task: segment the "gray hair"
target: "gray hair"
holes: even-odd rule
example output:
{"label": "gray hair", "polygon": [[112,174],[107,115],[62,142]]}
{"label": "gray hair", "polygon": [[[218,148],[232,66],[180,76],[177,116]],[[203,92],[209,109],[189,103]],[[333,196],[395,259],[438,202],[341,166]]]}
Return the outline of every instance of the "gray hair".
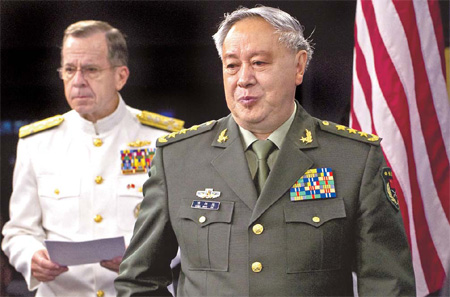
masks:
{"label": "gray hair", "polygon": [[[126,42],[125,37],[119,30],[113,27],[106,22],[94,20],[83,20],[70,25],[65,31],[62,46],[61,48],[63,48],[65,42],[69,36],[80,38],[88,37],[96,33],[105,33],[106,40],[108,48],[108,59],[111,65],[116,66],[128,66],[128,51]],[[62,58],[62,51],[61,56]]]}
{"label": "gray hair", "polygon": [[222,60],[222,49],[225,38],[232,26],[236,23],[246,18],[255,17],[261,17],[274,27],[277,34],[279,34],[279,41],[288,48],[296,52],[300,50],[305,50],[307,53],[307,57],[306,68],[312,58],[313,48],[309,40],[305,39],[303,33],[304,29],[297,19],[282,10],[275,8],[263,6],[257,6],[257,7],[249,9],[245,7],[240,7],[231,13],[232,14],[227,13],[224,15],[224,19],[221,23],[217,32],[213,36],[216,47],[220,57]]}

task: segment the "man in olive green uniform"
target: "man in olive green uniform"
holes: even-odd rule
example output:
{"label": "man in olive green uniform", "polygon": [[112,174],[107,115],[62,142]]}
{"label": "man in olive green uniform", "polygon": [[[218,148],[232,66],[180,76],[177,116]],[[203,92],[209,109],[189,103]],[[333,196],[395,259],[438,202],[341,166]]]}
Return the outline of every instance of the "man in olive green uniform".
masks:
{"label": "man in olive green uniform", "polygon": [[228,117],[186,129],[159,138],[150,178],[144,186],[144,199],[131,242],[120,268],[120,273],[115,283],[119,296],[152,296],[169,295],[166,286],[171,282],[170,263],[180,245],[182,269],[178,285],[178,296],[348,296],[354,294],[352,272],[356,275],[358,296],[414,296],[415,290],[412,263],[394,190],[388,185],[393,173],[386,166],[377,136],[311,117],[294,99],[296,86],[302,83],[304,73],[312,52],[298,21],[283,11],[267,7],[257,7],[252,9],[240,8],[225,18],[214,37],[222,61],[226,101],[231,113]]}

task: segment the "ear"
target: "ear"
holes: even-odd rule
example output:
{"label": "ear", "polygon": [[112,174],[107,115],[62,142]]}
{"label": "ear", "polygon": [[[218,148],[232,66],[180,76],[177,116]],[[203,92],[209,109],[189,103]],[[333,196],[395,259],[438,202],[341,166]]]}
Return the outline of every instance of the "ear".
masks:
{"label": "ear", "polygon": [[307,52],[304,50],[300,50],[296,55],[296,60],[295,60],[297,64],[296,67],[297,71],[296,72],[296,77],[295,81],[297,86],[301,84],[303,81],[303,77],[305,72],[306,66],[307,56]]}
{"label": "ear", "polygon": [[126,83],[129,76],[129,70],[127,66],[118,66],[120,67],[116,67],[115,80],[115,86],[117,91],[120,91]]}

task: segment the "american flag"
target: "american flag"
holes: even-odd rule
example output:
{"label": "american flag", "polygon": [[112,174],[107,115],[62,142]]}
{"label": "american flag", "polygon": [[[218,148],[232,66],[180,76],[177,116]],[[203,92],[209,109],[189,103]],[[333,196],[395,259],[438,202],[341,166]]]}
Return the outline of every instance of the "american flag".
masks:
{"label": "american flag", "polygon": [[393,184],[396,189],[412,254],[418,296],[425,296],[440,289],[450,267],[450,199],[449,166],[450,146],[450,105],[446,88],[443,30],[438,0],[358,0],[356,12],[352,96],[352,107],[350,121],[353,128],[378,135],[384,139],[381,143],[386,159],[394,174]]}

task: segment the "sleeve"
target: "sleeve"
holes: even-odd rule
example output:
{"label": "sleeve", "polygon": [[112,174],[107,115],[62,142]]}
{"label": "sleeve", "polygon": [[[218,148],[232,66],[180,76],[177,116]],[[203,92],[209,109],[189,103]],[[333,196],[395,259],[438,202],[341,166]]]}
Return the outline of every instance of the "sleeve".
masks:
{"label": "sleeve", "polygon": [[133,236],[120,266],[120,271],[118,276],[115,281],[115,285],[117,292],[117,296],[171,296],[167,288],[172,280],[172,276],[170,264],[172,259],[177,255],[178,244],[170,221],[168,206],[168,201],[163,164],[163,149],[159,147],[153,160],[149,178],[144,185],[144,199],[141,205],[141,209],[135,226]]}
{"label": "sleeve", "polygon": [[371,146],[361,184],[359,202],[359,211],[356,230],[356,271],[359,296],[415,296],[415,283],[410,251],[408,244],[400,211],[389,200],[384,188],[386,184],[382,176],[386,164],[380,146]]}
{"label": "sleeve", "polygon": [[17,148],[17,157],[13,177],[13,192],[10,201],[10,219],[5,225],[3,229],[3,235],[2,248],[12,264],[18,272],[22,273],[30,291],[36,289],[40,282],[31,275],[31,261],[33,254],[37,251],[45,248],[43,243],[45,238],[45,233],[42,227],[42,213],[39,201],[38,191],[36,177],[32,164],[32,159],[25,140],[20,139]]}

